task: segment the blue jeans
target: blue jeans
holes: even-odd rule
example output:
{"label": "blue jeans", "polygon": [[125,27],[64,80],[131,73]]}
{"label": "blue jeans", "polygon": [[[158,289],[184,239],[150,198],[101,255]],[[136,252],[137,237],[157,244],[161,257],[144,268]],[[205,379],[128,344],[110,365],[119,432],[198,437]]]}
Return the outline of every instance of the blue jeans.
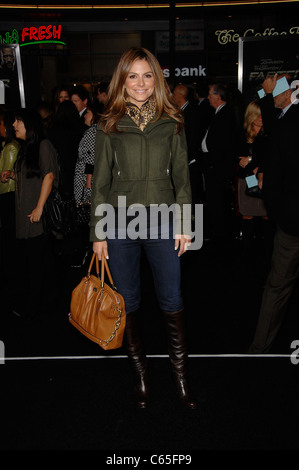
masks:
{"label": "blue jeans", "polygon": [[169,229],[169,237],[166,239],[162,238],[161,234],[164,230],[159,227],[157,240],[149,238],[149,227],[147,231],[147,238],[137,238],[136,240],[129,238],[127,233],[125,239],[118,238],[118,233],[117,228],[115,239],[112,239],[107,233],[107,237],[109,260],[109,266],[113,279],[115,285],[120,294],[124,297],[127,313],[133,312],[139,308],[140,304],[140,263],[141,249],[144,249],[152,271],[157,299],[160,307],[163,311],[174,312],[181,310],[183,307],[183,303],[181,293],[181,274],[180,259],[178,256],[178,250],[174,250],[174,242],[172,226]]}

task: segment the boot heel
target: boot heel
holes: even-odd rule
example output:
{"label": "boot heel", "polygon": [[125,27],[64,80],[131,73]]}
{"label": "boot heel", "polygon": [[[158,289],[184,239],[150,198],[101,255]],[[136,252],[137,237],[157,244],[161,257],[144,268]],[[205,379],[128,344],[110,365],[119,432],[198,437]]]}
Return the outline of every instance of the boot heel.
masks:
{"label": "boot heel", "polygon": [[147,374],[146,357],[143,350],[140,332],[140,310],[127,314],[125,333],[125,345],[130,362],[135,374],[135,389],[134,387],[136,403],[138,408],[146,408],[148,404],[148,387]]}
{"label": "boot heel", "polygon": [[138,378],[135,387],[135,396],[138,408],[142,408],[143,409],[147,407],[148,403],[148,388],[146,375],[141,374]]}
{"label": "boot heel", "polygon": [[169,355],[175,382],[181,404],[188,409],[196,409],[197,405],[196,401],[191,395],[187,381],[187,359],[188,361],[187,351],[183,310],[176,312],[163,312],[165,320],[167,335]]}
{"label": "boot heel", "polygon": [[180,400],[183,406],[190,409],[196,409],[197,407],[197,403],[195,399],[191,396],[191,391],[190,393],[189,387],[187,383],[186,377],[182,376],[178,376],[177,378],[176,376],[176,384],[179,397]]}

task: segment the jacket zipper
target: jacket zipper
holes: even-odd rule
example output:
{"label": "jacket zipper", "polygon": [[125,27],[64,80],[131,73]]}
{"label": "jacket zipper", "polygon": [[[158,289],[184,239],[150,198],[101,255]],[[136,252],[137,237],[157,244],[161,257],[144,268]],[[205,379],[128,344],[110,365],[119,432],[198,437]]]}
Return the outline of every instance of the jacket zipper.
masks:
{"label": "jacket zipper", "polygon": [[120,173],[120,168],[117,157],[117,152],[115,151],[114,153],[115,157],[115,161],[118,168],[118,170],[117,175],[120,176],[121,172]]}
{"label": "jacket zipper", "polygon": [[171,175],[170,174],[170,167],[172,154],[170,150],[170,154],[169,158],[166,173],[167,171],[167,176]]}
{"label": "jacket zipper", "polygon": [[145,187],[145,204],[147,207],[148,199],[148,187],[149,169],[149,162],[148,145],[148,139],[149,138],[145,137],[146,149],[146,175],[147,175]]}
{"label": "jacket zipper", "polygon": [[[144,133],[143,132],[139,130],[137,126],[127,125],[128,126],[120,125],[117,127],[122,128],[130,128],[136,130],[140,132],[146,137]],[[170,165],[171,161],[172,153],[170,152],[167,169],[166,172],[168,177],[170,174]],[[148,183],[148,179],[146,179],[145,190],[145,201],[147,204],[147,199]],[[115,160],[119,170],[118,172],[118,176],[120,176],[120,167],[117,159],[116,150],[115,153]],[[149,160],[148,157],[148,147],[146,144],[147,152],[147,156],[146,160],[147,168],[147,175],[148,173]]]}

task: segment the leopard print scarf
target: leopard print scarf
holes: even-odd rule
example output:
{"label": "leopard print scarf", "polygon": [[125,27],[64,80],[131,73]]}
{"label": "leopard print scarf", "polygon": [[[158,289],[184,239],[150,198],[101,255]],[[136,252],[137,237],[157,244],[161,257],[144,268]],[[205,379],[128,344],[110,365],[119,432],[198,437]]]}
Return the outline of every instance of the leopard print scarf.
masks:
{"label": "leopard print scarf", "polygon": [[148,101],[139,108],[134,104],[130,102],[126,101],[126,112],[132,119],[142,131],[143,131],[146,126],[154,116],[156,111],[156,102],[151,96]]}

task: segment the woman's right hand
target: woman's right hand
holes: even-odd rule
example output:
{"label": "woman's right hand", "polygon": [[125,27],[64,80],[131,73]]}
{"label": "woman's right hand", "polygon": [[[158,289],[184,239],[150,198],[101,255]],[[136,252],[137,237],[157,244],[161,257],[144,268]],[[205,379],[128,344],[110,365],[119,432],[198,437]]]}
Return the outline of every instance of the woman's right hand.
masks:
{"label": "woman's right hand", "polygon": [[100,242],[93,242],[93,251],[97,256],[100,261],[102,259],[102,253],[107,260],[109,258],[108,253],[108,246],[106,241],[102,241]]}
{"label": "woman's right hand", "polygon": [[245,168],[248,164],[250,162],[250,158],[247,156],[242,156],[240,157],[239,158],[239,165],[243,168]]}

